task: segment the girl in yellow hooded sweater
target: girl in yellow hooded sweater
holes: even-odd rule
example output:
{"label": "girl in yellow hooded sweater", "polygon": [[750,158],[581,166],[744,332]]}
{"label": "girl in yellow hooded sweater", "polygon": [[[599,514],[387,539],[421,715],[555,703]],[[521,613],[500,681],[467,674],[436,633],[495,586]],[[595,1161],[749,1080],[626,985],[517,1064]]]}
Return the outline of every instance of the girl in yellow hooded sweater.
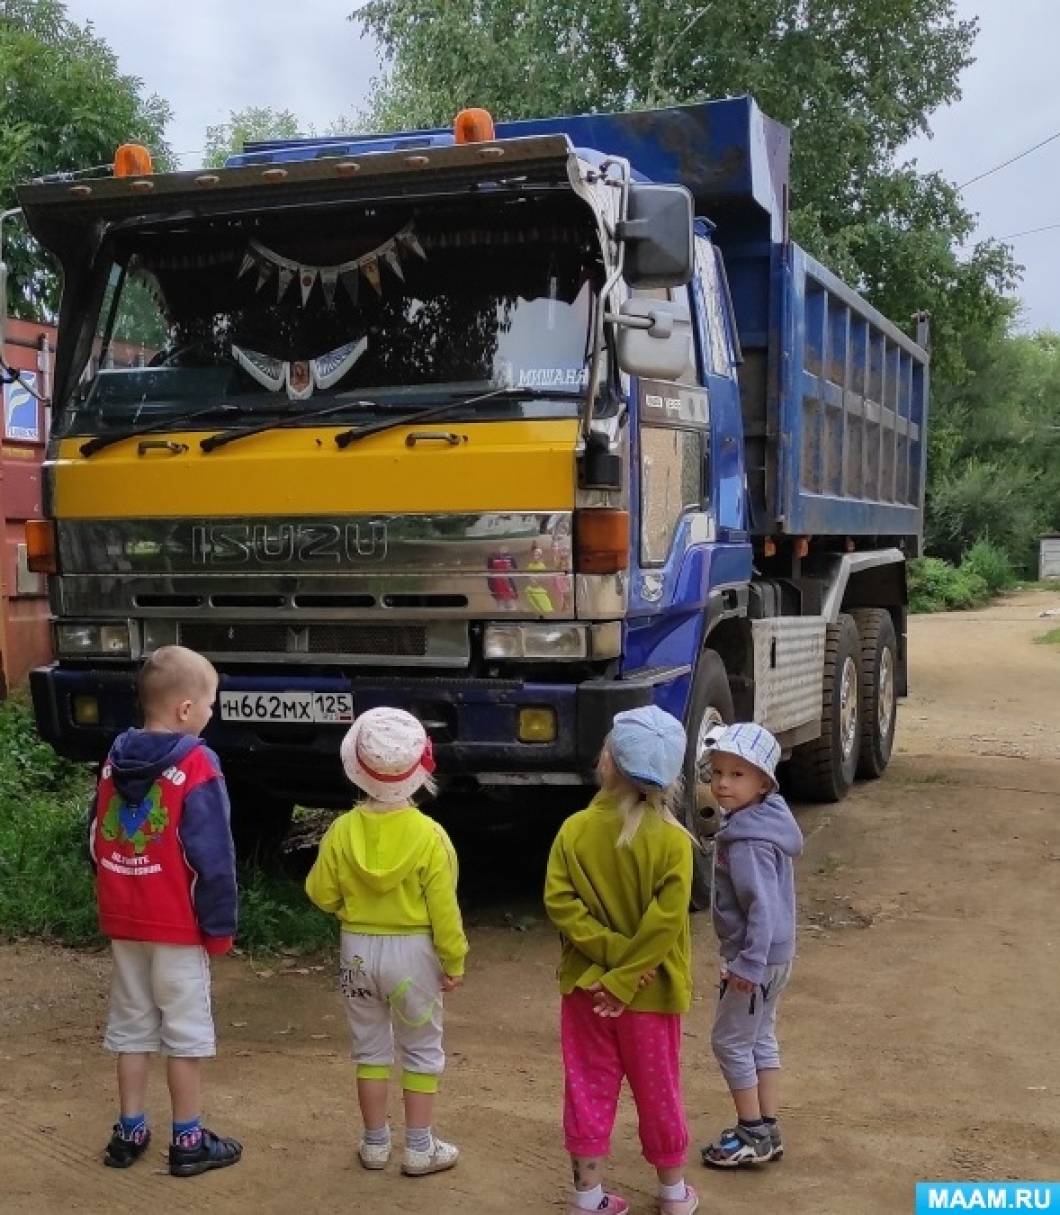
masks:
{"label": "girl in yellow hooded sweater", "polygon": [[323,910],[336,915],[341,925],[340,981],[350,1027],[364,1130],[358,1154],[364,1168],[383,1169],[390,1159],[391,1145],[387,1114],[389,1077],[396,1043],[401,1055],[405,1124],[405,1148],[401,1167],[404,1174],[418,1176],[453,1168],[458,1159],[458,1148],[436,1137],[431,1128],[434,1099],[445,1060],[442,1039],[442,995],[461,986],[467,945],[456,896],[457,858],[445,829],[411,804],[412,796],[423,787],[433,791],[431,744],[420,722],[404,711],[378,707],[357,718],[339,750],[347,776],[367,797],[329,827],[305,886],[310,899]]}

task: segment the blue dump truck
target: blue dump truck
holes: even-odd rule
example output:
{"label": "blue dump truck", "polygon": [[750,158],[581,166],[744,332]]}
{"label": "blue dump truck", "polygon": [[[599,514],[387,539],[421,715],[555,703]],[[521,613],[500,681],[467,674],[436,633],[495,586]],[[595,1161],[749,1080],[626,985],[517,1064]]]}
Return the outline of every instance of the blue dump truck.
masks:
{"label": "blue dump truck", "polygon": [[906,693],[906,558],[917,553],[922,529],[928,378],[924,339],[913,341],[788,238],[788,133],[746,97],[653,111],[497,123],[483,111],[463,111],[451,130],[253,145],[220,170],[155,175],[143,148],[122,147],[112,177],[27,184],[20,196],[31,229],[65,269],[53,426],[45,474],[48,518],[30,525],[31,565],[49,573],[58,662],[32,676],[39,728],[64,755],[94,759],[135,716],[136,662],[159,645],[180,641],[209,655],[223,676],[209,740],[221,755],[244,830],[282,827],[294,803],[339,804],[347,798],[336,749],[352,716],[382,702],[408,707],[428,723],[448,789],[508,795],[586,785],[614,712],[654,701],[688,723],[685,821],[695,826],[713,727],[733,717],[763,722],[784,745],[788,787],[804,799],[839,800],[857,777],[880,777],[893,749],[897,699]]}

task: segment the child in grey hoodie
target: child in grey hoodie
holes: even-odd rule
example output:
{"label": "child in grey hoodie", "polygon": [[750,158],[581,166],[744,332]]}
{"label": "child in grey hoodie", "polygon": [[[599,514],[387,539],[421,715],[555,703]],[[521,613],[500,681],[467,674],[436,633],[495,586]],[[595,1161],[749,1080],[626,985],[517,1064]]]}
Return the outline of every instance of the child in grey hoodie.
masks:
{"label": "child in grey hoodie", "polygon": [[793,859],[802,853],[803,836],[778,788],[774,773],[782,751],[773,735],[753,722],[728,726],[715,745],[712,756],[712,792],[723,813],[722,826],[716,834],[712,906],[722,961],[720,993],[712,1036],[712,1047],[734,1099],[738,1122],[701,1151],[704,1165],[726,1168],[778,1160],[784,1151],[777,1121],[779,1060],[775,1029],[777,1002],[789,979],[795,951],[795,905]]}

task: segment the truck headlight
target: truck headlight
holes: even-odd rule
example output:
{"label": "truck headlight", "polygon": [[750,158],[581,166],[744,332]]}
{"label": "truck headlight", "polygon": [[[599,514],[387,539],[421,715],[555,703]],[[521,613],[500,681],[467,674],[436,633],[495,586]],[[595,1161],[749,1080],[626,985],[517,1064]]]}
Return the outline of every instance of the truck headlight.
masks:
{"label": "truck headlight", "polygon": [[484,634],[484,656],[490,660],[546,660],[557,661],[615,657],[621,652],[621,622],[607,622],[593,625],[562,623],[535,623],[531,624],[497,623],[487,625]]}
{"label": "truck headlight", "polygon": [[128,623],[97,624],[85,623],[60,623],[56,629],[56,648],[61,655],[76,656],[129,657],[132,651],[130,632]]}

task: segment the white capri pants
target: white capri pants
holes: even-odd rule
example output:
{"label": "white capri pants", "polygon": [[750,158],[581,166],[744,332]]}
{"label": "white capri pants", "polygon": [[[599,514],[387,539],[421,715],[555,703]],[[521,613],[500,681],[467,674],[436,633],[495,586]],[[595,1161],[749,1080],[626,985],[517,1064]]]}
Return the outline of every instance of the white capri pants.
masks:
{"label": "white capri pants", "polygon": [[442,971],[429,934],[396,936],[358,934],[341,932],[340,979],[352,1041],[352,1056],[361,1079],[384,1079],[395,1060],[395,1042],[403,1070],[402,1087],[415,1091],[435,1092],[446,1061],[442,1043],[443,1009],[441,989]]}
{"label": "white capri pants", "polygon": [[211,979],[208,955],[202,947],[124,940],[111,941],[112,963],[111,999],[103,1047],[117,1053],[156,1053],[180,1057],[208,1057],[217,1054],[211,1006]]}

